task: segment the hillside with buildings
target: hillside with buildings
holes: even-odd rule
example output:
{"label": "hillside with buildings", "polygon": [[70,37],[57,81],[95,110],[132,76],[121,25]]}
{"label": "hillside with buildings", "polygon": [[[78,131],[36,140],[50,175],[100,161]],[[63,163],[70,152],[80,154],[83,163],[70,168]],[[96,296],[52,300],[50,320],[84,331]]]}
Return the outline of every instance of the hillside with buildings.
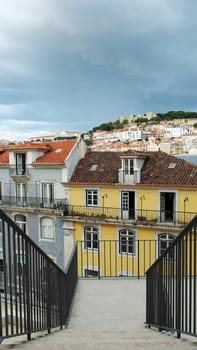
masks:
{"label": "hillside with buildings", "polygon": [[154,151],[161,150],[171,154],[197,154],[197,113],[195,112],[170,111],[164,114],[150,112],[143,114],[125,116],[121,115],[116,121],[112,122],[104,123],[99,126],[95,127],[87,133],[82,135],[87,145],[94,151],[124,151],[128,150],[149,151]]}

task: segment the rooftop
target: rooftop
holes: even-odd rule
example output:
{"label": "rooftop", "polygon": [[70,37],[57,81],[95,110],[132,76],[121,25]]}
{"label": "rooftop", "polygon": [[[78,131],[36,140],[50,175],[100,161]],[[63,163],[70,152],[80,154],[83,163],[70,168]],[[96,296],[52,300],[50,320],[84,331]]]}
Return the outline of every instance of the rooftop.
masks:
{"label": "rooftop", "polygon": [[[137,186],[148,186],[152,187],[154,186],[179,187],[196,188],[197,182],[197,166],[186,161],[160,151],[156,152],[92,152],[86,153],[85,157],[79,162],[69,184],[97,184],[116,185],[118,182],[118,172],[121,167],[121,157],[129,157],[143,158],[145,159],[144,164],[141,170],[141,179]],[[95,171],[92,171],[93,167]]]}

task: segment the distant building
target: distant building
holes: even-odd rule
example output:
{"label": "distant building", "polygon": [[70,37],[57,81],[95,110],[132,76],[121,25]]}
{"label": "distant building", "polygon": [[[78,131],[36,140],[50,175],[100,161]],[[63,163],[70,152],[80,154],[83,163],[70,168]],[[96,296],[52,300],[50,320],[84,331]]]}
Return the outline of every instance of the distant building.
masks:
{"label": "distant building", "polygon": [[[29,236],[62,268],[64,268],[67,260],[68,246],[65,246],[65,228],[64,221],[62,217],[69,200],[69,195],[62,183],[70,180],[74,170],[79,161],[85,155],[85,144],[80,139],[72,140],[41,142],[27,142],[20,144],[0,147],[0,206],[20,227]],[[0,257],[2,255],[0,250]]]}

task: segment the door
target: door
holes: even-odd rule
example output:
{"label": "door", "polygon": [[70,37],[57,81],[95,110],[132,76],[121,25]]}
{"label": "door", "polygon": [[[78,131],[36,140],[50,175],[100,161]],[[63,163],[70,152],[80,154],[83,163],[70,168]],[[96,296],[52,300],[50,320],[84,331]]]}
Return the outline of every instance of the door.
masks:
{"label": "door", "polygon": [[131,219],[131,220],[135,219],[135,192],[131,191],[122,191],[121,200],[122,217],[123,221],[124,219],[127,220]]}
{"label": "door", "polygon": [[169,192],[164,192],[160,193],[160,221],[163,222],[174,222],[175,218],[175,193]]}
{"label": "door", "polygon": [[50,208],[54,207],[53,206],[53,184],[49,183],[43,183],[42,186],[42,199],[43,207]]}
{"label": "door", "polygon": [[16,202],[18,206],[26,206],[26,184],[24,183],[16,183]]}

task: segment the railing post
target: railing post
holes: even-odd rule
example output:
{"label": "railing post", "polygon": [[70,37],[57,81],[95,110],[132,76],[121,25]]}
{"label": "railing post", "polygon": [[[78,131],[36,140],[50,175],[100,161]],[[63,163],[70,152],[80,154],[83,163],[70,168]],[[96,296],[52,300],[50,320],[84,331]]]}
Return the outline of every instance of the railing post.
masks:
{"label": "railing post", "polygon": [[98,240],[98,279],[100,279],[100,240]]}
{"label": "railing post", "polygon": [[51,295],[50,278],[50,263],[51,262],[47,261],[47,326],[48,334],[50,334],[51,328]]}
{"label": "railing post", "polygon": [[138,256],[138,280],[140,277],[140,244],[139,240],[137,240],[137,244]]}
{"label": "railing post", "polygon": [[181,324],[181,241],[179,241],[181,240],[177,241],[177,247],[176,251],[177,257],[176,276],[176,324],[177,334],[177,338],[180,338],[181,336],[181,330],[180,332]]}
{"label": "railing post", "polygon": [[26,324],[27,330],[26,328],[27,334],[27,338],[30,342],[31,338],[31,321],[30,304],[30,288],[29,277],[31,276],[30,272],[29,255],[29,245],[27,239],[25,242],[25,246],[26,264],[26,272],[25,276],[26,288]]}

